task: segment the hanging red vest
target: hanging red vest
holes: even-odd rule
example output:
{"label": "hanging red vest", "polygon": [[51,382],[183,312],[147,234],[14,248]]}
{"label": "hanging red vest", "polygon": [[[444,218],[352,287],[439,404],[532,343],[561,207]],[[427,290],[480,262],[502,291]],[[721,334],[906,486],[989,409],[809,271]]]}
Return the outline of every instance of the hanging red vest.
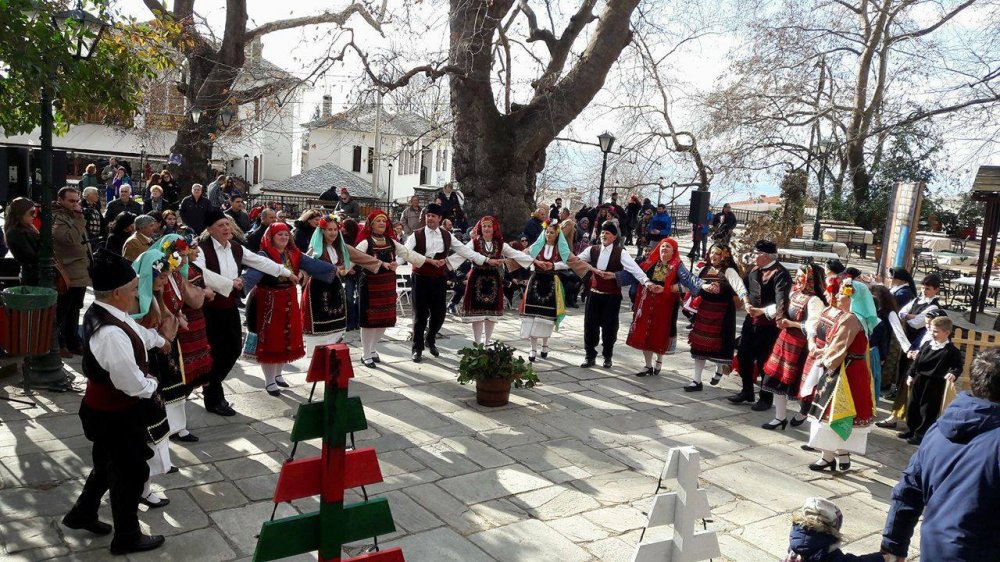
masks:
{"label": "hanging red vest", "polygon": [[[592,275],[590,283],[591,289],[599,293],[614,294],[621,294],[621,289],[618,284],[616,279],[605,279],[596,275]],[[615,273],[623,270],[621,259],[621,254],[623,250],[622,246],[617,246],[612,249],[607,266],[604,271]],[[590,250],[590,264],[596,268],[602,248],[601,245],[593,245]]]}
{"label": "hanging red vest", "polygon": [[[439,267],[427,263],[414,269],[414,273],[428,277],[443,277],[446,271],[445,267]],[[415,244],[414,251],[419,254],[426,255],[426,232],[424,228],[412,232],[415,237]],[[442,231],[442,238],[444,250],[431,257],[433,260],[444,259],[449,255],[451,247],[451,236],[445,235],[446,233]]]}

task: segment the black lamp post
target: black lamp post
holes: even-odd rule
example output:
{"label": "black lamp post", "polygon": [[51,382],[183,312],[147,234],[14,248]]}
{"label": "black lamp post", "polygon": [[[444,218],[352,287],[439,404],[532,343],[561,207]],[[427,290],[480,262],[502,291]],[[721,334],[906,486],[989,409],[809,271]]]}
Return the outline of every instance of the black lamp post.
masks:
{"label": "black lamp post", "polygon": [[243,157],[244,159],[244,173],[243,178],[245,183],[249,186],[249,183],[247,179],[248,173],[248,163],[249,155],[245,153]]}
{"label": "black lamp post", "polygon": [[[146,153],[146,147],[143,142],[140,146],[140,164],[139,162],[140,177],[142,181],[146,180],[144,164]],[[144,197],[146,196],[144,193]]]}
{"label": "black lamp post", "polygon": [[600,206],[603,202],[603,195],[605,183],[605,179],[607,164],[607,158],[613,147],[615,139],[616,138],[607,131],[598,136],[599,143],[603,154],[602,166],[598,200],[597,204]]}
{"label": "black lamp post", "polygon": [[193,105],[189,112],[191,116],[193,123],[198,124],[200,120],[202,113],[201,109]]}
{"label": "black lamp post", "polygon": [[[54,196],[53,175],[53,149],[52,145],[53,121],[51,93],[46,86],[42,86],[40,94],[41,121],[40,126],[41,185],[37,194],[38,201],[41,205],[41,225],[39,254],[39,285],[46,288],[54,288],[54,254],[52,234],[53,222],[51,207]],[[83,10],[83,0],[78,0],[76,9],[58,12],[51,17],[51,25],[66,39],[68,52],[74,60],[89,60],[108,25],[93,15]],[[70,385],[62,370],[63,366],[59,350],[58,334],[59,326],[53,323],[52,346],[48,354],[32,358],[25,376],[30,380],[30,387],[67,390]]]}
{"label": "black lamp post", "polygon": [[232,121],[235,116],[235,111],[229,108],[222,110],[219,114],[219,119],[223,129],[228,128],[232,122]]}
{"label": "black lamp post", "polygon": [[388,213],[388,211],[392,201],[391,194],[392,183],[393,171],[393,163],[389,162],[387,166],[388,168],[388,177],[387,200],[387,204],[386,209]]}

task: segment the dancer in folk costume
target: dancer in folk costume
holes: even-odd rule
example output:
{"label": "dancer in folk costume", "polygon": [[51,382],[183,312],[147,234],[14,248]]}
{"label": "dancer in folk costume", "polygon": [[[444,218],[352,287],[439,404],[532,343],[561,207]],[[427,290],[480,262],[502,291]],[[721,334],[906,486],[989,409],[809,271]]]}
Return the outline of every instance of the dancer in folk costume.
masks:
{"label": "dancer in folk costume", "polygon": [[243,355],[253,358],[261,365],[265,378],[265,391],[272,396],[281,396],[280,388],[288,388],[288,384],[281,375],[282,366],[305,356],[302,321],[296,290],[300,277],[300,271],[304,271],[329,284],[336,273],[336,267],[328,262],[306,256],[291,240],[291,231],[287,224],[277,223],[270,225],[262,240],[260,254],[287,268],[292,274],[287,277],[274,277],[252,269],[245,274],[246,287],[251,288],[246,307],[246,320],[249,332]]}
{"label": "dancer in folk costume", "polygon": [[[805,364],[809,350],[809,333],[814,332],[819,316],[827,305],[824,286],[825,273],[822,267],[816,264],[805,264],[798,270],[790,297],[787,317],[777,322],[781,331],[764,368],[764,379],[761,387],[774,395],[775,417],[761,426],[765,429],[785,429],[787,425],[787,405],[789,399],[797,399]],[[801,425],[807,419],[804,411],[791,419],[792,427]]]}
{"label": "dancer in folk costume", "polygon": [[[503,317],[504,307],[504,268],[486,263],[482,265],[473,265],[466,279],[466,288],[459,317],[464,321],[472,323],[474,339],[476,344],[485,344],[490,341],[496,323]],[[512,259],[523,267],[528,267],[535,261],[530,256],[513,248],[504,241],[499,222],[493,216],[485,216],[477,222],[472,231],[471,245],[474,251],[484,256],[497,260]],[[455,254],[448,259],[451,269],[457,269],[466,259]]]}
{"label": "dancer in folk costume", "polygon": [[[694,292],[699,290],[700,280],[694,277],[682,263],[677,243],[673,238],[663,238],[640,266],[654,286],[639,288],[632,322],[626,344],[642,351],[645,359],[645,369],[637,373],[637,376],[659,375],[662,367],[662,356],[674,347],[676,336],[676,316],[682,287]],[[697,383],[699,391],[701,385]]]}
{"label": "dancer in folk costume", "polygon": [[704,368],[707,361],[711,361],[717,365],[717,370],[710,382],[713,386],[718,384],[723,375],[731,371],[735,344],[736,308],[735,297],[745,301],[747,294],[739,267],[732,257],[730,249],[725,245],[714,244],[709,251],[707,264],[695,273],[702,283],[696,294],[700,298],[689,336],[690,353],[694,361],[693,384],[694,389],[700,387]]}
{"label": "dancer in folk costume", "polygon": [[815,393],[809,415],[811,422],[809,446],[822,452],[822,457],[808,467],[812,470],[819,471],[829,468],[833,471],[849,469],[851,462],[850,453],[865,454],[868,434],[874,421],[875,403],[872,374],[869,364],[868,339],[871,331],[879,321],[871,294],[868,288],[860,282],[844,279],[830,307],[821,314],[817,328],[817,339],[821,339],[826,345],[816,353],[815,361],[804,381],[800,394],[806,396]]}
{"label": "dancer in folk costume", "polygon": [[557,223],[550,223],[545,225],[543,232],[527,251],[527,255],[533,258],[533,271],[526,285],[520,308],[520,313],[522,318],[521,337],[529,338],[531,347],[529,355],[529,361],[535,361],[537,354],[537,345],[539,338],[542,344],[541,357],[547,358],[549,350],[548,342],[553,332],[553,328],[557,329],[565,315],[565,293],[561,279],[555,272],[568,269],[567,261],[573,256],[568,243]]}
{"label": "dancer in folk costume", "polygon": [[309,244],[309,256],[336,266],[336,273],[329,284],[320,278],[309,277],[305,282],[301,297],[301,309],[303,330],[305,334],[320,336],[318,345],[337,343],[341,340],[346,327],[347,305],[346,296],[341,277],[347,274],[353,267],[341,230],[339,219],[334,215],[329,215],[320,218],[317,228],[313,232]]}
{"label": "dancer in folk costume", "polygon": [[[161,274],[166,280],[156,295],[162,310],[178,320],[178,338],[170,356],[153,354],[153,364],[161,381],[161,392],[165,403],[172,441],[195,442],[199,439],[187,430],[186,399],[194,389],[207,384],[211,363],[210,347],[204,329],[204,317],[201,311],[205,298],[205,291],[189,282],[190,268],[189,262],[193,237],[185,238],[176,234],[170,234],[157,241],[156,245],[164,254],[173,267],[169,274]],[[188,313],[194,313],[189,319]]]}
{"label": "dancer in folk costume", "polygon": [[[171,272],[181,265],[181,258],[175,254],[168,256],[157,246],[144,251],[133,264],[133,268],[138,277],[138,312],[132,316],[140,326],[153,330],[176,333],[180,324],[178,319],[164,303],[162,293]],[[148,351],[148,369],[159,380],[158,393],[162,403],[173,410],[177,409],[176,402],[183,401],[185,394],[180,372],[176,340],[169,347]],[[151,508],[163,507],[169,504],[169,499],[151,489],[149,478],[174,471],[170,457],[168,439],[163,439],[150,445],[154,455],[148,459],[149,473],[139,502]],[[168,414],[164,411],[168,434],[173,432]],[[177,416],[175,411],[174,417],[176,425]]]}
{"label": "dancer in folk costume", "polygon": [[375,347],[387,329],[396,325],[397,304],[396,281],[397,257],[419,267],[425,264],[426,258],[398,242],[388,216],[383,210],[376,209],[369,213],[364,226],[358,234],[355,248],[347,247],[355,264],[362,264],[364,259],[375,263],[360,269],[357,282],[360,333],[362,345],[362,363],[371,369],[381,361]]}
{"label": "dancer in folk costume", "polygon": [[[212,364],[211,347],[208,340],[204,308],[204,301],[214,298],[215,292],[206,286],[205,275],[201,269],[193,263],[199,253],[199,240],[191,235],[185,235],[184,240],[188,246],[186,264],[181,266],[183,304],[182,313],[187,323],[178,330],[177,340],[181,352],[183,381],[190,392],[209,383]],[[174,441],[191,442],[199,439],[185,430],[171,435]],[[231,291],[231,280],[227,287],[223,279],[223,290]],[[174,241],[174,234],[165,236],[164,240]]]}

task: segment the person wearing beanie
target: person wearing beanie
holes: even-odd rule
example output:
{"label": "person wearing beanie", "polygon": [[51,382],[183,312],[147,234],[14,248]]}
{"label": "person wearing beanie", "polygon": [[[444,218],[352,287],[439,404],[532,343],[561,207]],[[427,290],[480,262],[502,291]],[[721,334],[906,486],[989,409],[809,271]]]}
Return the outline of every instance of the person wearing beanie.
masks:
{"label": "person wearing beanie", "polygon": [[584,326],[584,340],[586,355],[582,368],[589,368],[596,364],[598,341],[602,342],[603,368],[611,368],[613,364],[612,358],[619,328],[619,318],[622,296],[616,273],[626,271],[636,279],[637,283],[653,291],[663,291],[660,287],[651,282],[644,271],[618,242],[619,230],[617,224],[609,220],[601,224],[600,242],[585,249],[575,257],[580,258],[569,264],[580,277],[590,273],[590,290],[585,307]]}
{"label": "person wearing beanie", "polygon": [[244,280],[241,274],[244,267],[256,269],[263,273],[276,277],[291,277],[292,273],[288,268],[270,259],[246,250],[232,239],[233,235],[231,221],[221,210],[212,208],[205,214],[206,234],[202,236],[199,253],[194,264],[205,273],[206,284],[214,276],[232,282],[232,290],[216,293],[215,297],[205,303],[206,330],[213,358],[209,381],[203,391],[206,411],[223,416],[236,416],[235,412],[225,398],[223,383],[242,352],[243,345],[241,320],[238,305],[244,286]]}
{"label": "person wearing beanie", "polygon": [[406,240],[405,249],[427,257],[423,266],[414,268],[412,276],[414,320],[411,356],[414,362],[420,363],[425,346],[434,358],[440,355],[436,345],[437,335],[444,322],[446,310],[447,280],[446,271],[447,259],[452,252],[480,266],[487,264],[494,267],[500,266],[501,260],[486,257],[460,241],[451,234],[440,228],[443,210],[441,206],[431,202],[424,211],[425,227],[417,230]]}
{"label": "person wearing beanie", "polygon": [[[744,306],[746,314],[737,351],[737,360],[742,381],[742,391],[728,398],[731,403],[755,402],[755,374],[764,375],[764,368],[780,332],[778,322],[787,319],[792,283],[791,275],[777,259],[777,245],[770,240],[758,240],[755,245],[755,267],[747,274],[746,283],[748,298]],[[762,388],[759,400],[751,406],[753,411],[767,411],[773,404],[773,395]]]}
{"label": "person wearing beanie", "polygon": [[843,514],[836,505],[826,499],[815,497],[806,498],[802,507],[793,514],[792,525],[789,536],[789,549],[784,562],[884,562],[888,559],[881,553],[873,553],[859,556],[843,553],[841,549],[841,529],[843,521]]}
{"label": "person wearing beanie", "polygon": [[122,256],[131,262],[137,261],[138,257],[152,246],[154,236],[159,227],[158,221],[151,215],[146,214],[135,217],[134,226],[135,230],[125,243],[122,250]]}
{"label": "person wearing beanie", "polygon": [[[153,349],[169,350],[176,335],[175,327],[165,326],[158,331],[141,327],[129,315],[137,300],[138,279],[129,261],[103,249],[95,257],[91,271],[95,300],[84,316],[84,353],[82,367],[87,383],[79,414],[85,435],[93,444],[92,454],[94,466],[75,504],[62,520],[62,524],[70,529],[85,530],[97,535],[115,534],[110,544],[110,552],[115,555],[152,550],[164,544],[163,536],[149,536],[142,533],[137,514],[140,497],[149,474],[148,460],[153,454],[150,445],[166,438],[169,429],[156,378],[149,373],[147,351]],[[109,490],[113,526],[99,520],[98,513],[103,497]]]}

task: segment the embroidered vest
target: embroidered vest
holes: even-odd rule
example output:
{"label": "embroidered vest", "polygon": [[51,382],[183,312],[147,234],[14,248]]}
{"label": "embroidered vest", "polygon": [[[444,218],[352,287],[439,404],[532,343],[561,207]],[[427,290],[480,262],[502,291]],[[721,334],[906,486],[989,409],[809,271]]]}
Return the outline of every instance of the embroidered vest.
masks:
{"label": "embroidered vest", "polygon": [[[205,307],[211,309],[229,309],[236,308],[239,301],[238,291],[233,289],[228,296],[224,296],[217,294],[214,299],[205,301]],[[220,271],[219,259],[215,249],[213,240],[209,237],[200,246],[201,250],[204,254],[206,268],[218,274]],[[242,269],[243,246],[230,240],[230,246],[234,260],[238,270]]]}
{"label": "embroidered vest", "polygon": [[125,322],[118,319],[101,306],[94,304],[87,311],[84,317],[83,328],[84,337],[83,372],[88,381],[83,401],[89,407],[96,411],[107,412],[119,412],[137,406],[141,399],[127,395],[112,384],[109,372],[101,367],[91,350],[89,343],[92,336],[102,327],[113,326],[120,328],[128,337],[133,349],[134,360],[147,379],[152,377],[149,372],[144,341]]}
{"label": "embroidered vest", "polygon": [[[601,293],[614,294],[620,294],[621,288],[617,285],[617,280],[613,279],[607,280],[595,275],[591,277],[590,288]],[[612,249],[607,266],[604,271],[615,273],[622,271],[621,254],[623,250],[622,246],[617,246]],[[593,245],[590,250],[590,264],[597,268],[597,266],[602,247],[599,245]]]}

